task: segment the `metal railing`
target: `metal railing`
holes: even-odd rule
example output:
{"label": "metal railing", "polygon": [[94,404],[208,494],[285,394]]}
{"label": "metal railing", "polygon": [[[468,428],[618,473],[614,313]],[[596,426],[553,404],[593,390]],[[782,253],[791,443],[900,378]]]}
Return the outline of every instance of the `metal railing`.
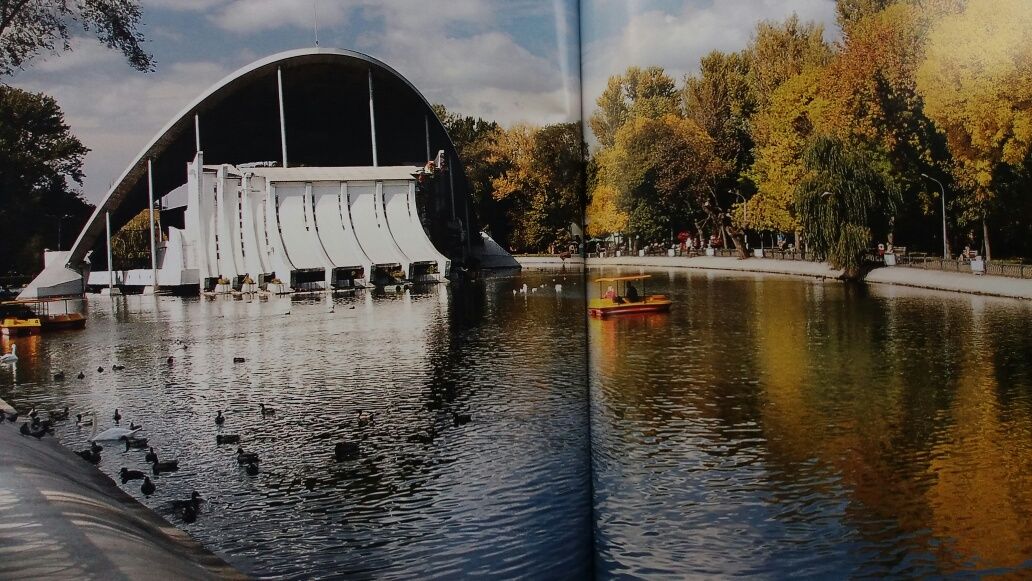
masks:
{"label": "metal railing", "polygon": [[[975,274],[970,260],[962,259],[947,259],[918,255],[896,255],[896,262],[897,266],[952,272]],[[1027,279],[1032,279],[1032,265],[1027,265],[990,261],[984,263],[984,274],[988,275]]]}

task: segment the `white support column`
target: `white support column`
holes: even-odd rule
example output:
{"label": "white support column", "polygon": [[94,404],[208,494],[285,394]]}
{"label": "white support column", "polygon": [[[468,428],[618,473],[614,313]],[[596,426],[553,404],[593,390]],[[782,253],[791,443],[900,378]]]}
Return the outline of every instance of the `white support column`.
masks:
{"label": "white support column", "polygon": [[282,68],[277,68],[278,92],[279,115],[281,135],[282,163],[283,168],[288,166],[287,143],[285,121]]}
{"label": "white support column", "polygon": [[107,256],[109,279],[108,293],[110,296],[113,292],[114,280],[113,258],[112,254],[111,235],[110,212],[106,212],[105,216],[106,220],[107,252]]}
{"label": "white support column", "polygon": [[429,160],[431,159],[430,129],[429,115],[425,115],[424,119],[425,121],[426,152],[426,159]]}
{"label": "white support column", "polygon": [[454,221],[457,217],[455,209],[454,182],[454,176],[453,171],[452,160],[449,155],[448,160],[447,167],[449,178],[449,189],[451,204],[451,210],[452,218]]}
{"label": "white support column", "polygon": [[156,258],[155,218],[154,213],[154,196],[152,160],[148,159],[147,163],[148,179],[149,220],[150,240],[150,248],[152,272],[152,289],[155,293],[158,289],[158,284]]}
{"label": "white support column", "polygon": [[195,126],[195,140],[196,152],[200,152],[201,150],[200,124],[199,119],[199,114],[194,114]]}
{"label": "white support column", "polygon": [[371,137],[372,159],[372,166],[378,166],[376,130],[375,118],[374,95],[374,89],[372,72],[369,68],[368,73],[369,105]]}

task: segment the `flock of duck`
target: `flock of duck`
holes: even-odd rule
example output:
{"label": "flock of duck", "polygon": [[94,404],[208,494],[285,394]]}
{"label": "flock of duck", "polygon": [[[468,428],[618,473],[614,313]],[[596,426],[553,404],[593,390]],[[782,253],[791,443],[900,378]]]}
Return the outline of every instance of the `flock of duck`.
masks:
{"label": "flock of duck", "polygon": [[[144,458],[154,476],[179,470],[179,460],[160,458],[148,439],[141,434],[143,427],[130,420],[128,427],[121,426],[123,415],[117,407],[111,418],[115,425],[98,433],[98,421],[93,410],[74,414],[75,425],[77,429],[93,428],[87,441],[90,446],[75,453],[84,460],[95,465],[101,462],[104,447],[98,442],[120,442],[125,452],[146,450]],[[240,445],[241,435],[222,432],[228,418],[218,409],[213,421],[216,427],[215,442],[217,446],[238,444],[235,456],[237,464],[249,475],[259,475],[261,458],[258,453],[245,451]],[[56,423],[71,419],[70,409],[67,407],[45,411],[46,419],[34,406],[28,414],[28,420],[20,424],[21,435],[42,439],[46,434],[53,434]],[[203,499],[197,491],[193,491],[189,499],[171,501],[172,510],[186,523],[196,522]],[[118,473],[123,485],[141,480],[140,490],[147,498],[156,493],[158,485],[143,471],[122,467]],[[333,457],[338,463],[360,459],[362,450],[359,441],[346,440],[334,444]],[[437,434],[432,428],[408,436],[408,442],[429,444]],[[358,409],[356,422],[359,427],[371,426],[374,421],[374,413]],[[472,414],[452,412],[454,426],[464,425],[472,421]],[[257,409],[264,420],[275,416],[277,411],[261,402]],[[0,425],[5,421],[15,424],[20,416],[16,413],[6,413],[0,408]],[[55,381],[65,380],[64,370],[53,374]],[[244,363],[244,358],[234,356],[233,363]],[[170,355],[166,361],[170,367],[175,359]],[[115,364],[111,368],[116,371],[126,368]],[[82,379],[86,376],[80,371],[77,378]],[[98,367],[96,372],[103,373],[104,367]]]}

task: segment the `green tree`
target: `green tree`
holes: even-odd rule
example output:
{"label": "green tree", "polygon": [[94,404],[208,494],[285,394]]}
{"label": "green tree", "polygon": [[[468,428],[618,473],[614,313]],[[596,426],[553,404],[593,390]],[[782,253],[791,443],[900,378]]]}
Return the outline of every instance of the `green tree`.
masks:
{"label": "green tree", "polygon": [[848,35],[852,25],[896,2],[896,0],[836,0],[836,19],[841,29]]}
{"label": "green tree", "polygon": [[78,193],[83,178],[82,163],[88,149],[70,133],[62,112],[53,98],[0,84],[0,159],[0,249],[0,271],[36,272],[42,268],[42,248],[54,246],[58,229],[64,234],[74,234],[89,215],[91,207]]}
{"label": "green tree", "polygon": [[795,14],[781,22],[765,21],[758,23],[753,39],[749,45],[746,53],[749,60],[749,73],[754,95],[758,106],[762,107],[766,105],[775,91],[785,82],[810,67],[824,65],[831,57],[831,48],[823,39],[823,26],[812,22],[802,23]]}
{"label": "green tree", "polygon": [[571,223],[582,223],[584,176],[584,163],[580,123],[564,123],[539,128],[525,124],[518,124],[500,132],[488,160],[504,169],[492,179],[493,196],[496,201],[506,204],[506,217],[511,229],[509,243],[521,250],[540,250],[568,236],[560,233],[567,231]]}
{"label": "green tree", "polygon": [[504,170],[504,161],[492,159],[491,154],[501,129],[497,122],[450,113],[443,105],[435,104],[433,110],[447,131],[463,164],[475,213],[480,222],[479,226],[481,230],[485,230],[502,245],[507,243],[509,232],[505,207],[497,203],[492,195],[492,180]]}
{"label": "green tree", "polygon": [[887,233],[890,221],[899,203],[900,194],[890,174],[891,165],[883,155],[833,137],[817,136],[804,153],[804,164],[807,174],[799,183],[795,193],[798,216],[808,237],[810,247],[820,258],[828,260],[832,266],[844,270],[844,278],[855,280],[862,276],[863,260],[875,237],[882,237]]}
{"label": "green tree", "polygon": [[718,225],[732,238],[741,258],[747,257],[744,241],[743,222],[726,219],[728,215],[725,209],[731,207],[737,200],[753,193],[754,187],[746,171],[752,163],[754,146],[749,129],[749,119],[755,107],[754,97],[749,81],[749,59],[745,53],[724,53],[715,50],[701,59],[699,74],[686,76],[682,92],[685,115],[705,131],[713,141],[715,155],[723,161],[724,174],[715,177],[712,186],[713,194],[702,207],[713,209],[707,215],[711,218],[718,218]]}
{"label": "green tree", "polygon": [[118,50],[126,57],[131,67],[141,71],[152,71],[153,59],[142,47],[143,37],[138,31],[141,17],[139,2],[135,0],[0,0],[0,75],[8,75],[23,67],[28,60],[42,52],[53,54],[71,49],[70,41],[73,29],[77,27],[96,37],[109,48]]}
{"label": "green tree", "polygon": [[596,101],[598,108],[588,121],[592,131],[603,147],[612,146],[617,132],[630,119],[642,116],[656,118],[677,111],[677,97],[675,83],[662,68],[653,66],[647,68],[631,67],[623,74],[610,77],[606,88]]}

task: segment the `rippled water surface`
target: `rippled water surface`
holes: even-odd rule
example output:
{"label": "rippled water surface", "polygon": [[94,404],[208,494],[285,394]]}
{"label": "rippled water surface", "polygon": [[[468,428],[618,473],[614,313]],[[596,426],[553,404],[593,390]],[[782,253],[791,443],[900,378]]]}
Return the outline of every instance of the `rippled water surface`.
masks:
{"label": "rippled water surface", "polygon": [[[677,301],[670,314],[587,321],[587,355],[580,276],[536,272],[402,294],[370,292],[336,299],[331,314],[325,298],[246,301],[140,297],[90,298],[88,329],[19,340],[19,368],[0,368],[0,396],[18,407],[95,409],[106,429],[117,406],[127,421],[141,422],[162,458],[179,458],[182,470],[157,477],[158,494],[145,499],[134,482],[124,488],[248,574],[289,578],[348,577],[406,578],[471,576],[582,577],[594,571],[602,577],[911,577],[997,573],[1032,577],[1032,305],[1023,302],[877,286],[853,288],[837,282],[673,270],[652,272],[649,290],[667,292]],[[250,477],[234,461],[235,446],[215,446],[217,409],[228,417],[221,433],[242,435],[244,449],[262,454],[261,473]],[[121,467],[144,468],[143,453],[108,445],[99,468],[114,476]],[[169,503],[196,489],[207,499],[197,523],[184,524]],[[361,459],[338,463],[331,457],[335,441],[360,441]],[[57,434],[72,449],[82,448],[91,431],[64,423]],[[456,427],[452,413],[471,413],[473,422]],[[359,409],[375,413],[373,424],[359,425]],[[277,409],[274,418],[259,415],[261,401]],[[512,295],[524,282],[538,292]],[[590,370],[590,410],[584,376]]]}
{"label": "rippled water surface", "polygon": [[[528,272],[513,278],[495,277],[467,286],[440,286],[403,294],[368,292],[335,299],[332,314],[325,299],[249,301],[141,297],[90,298],[87,330],[18,339],[18,369],[0,368],[0,396],[17,407],[95,409],[106,429],[117,406],[126,423],[140,422],[162,459],[178,458],[183,469],[156,477],[157,494],[144,499],[136,481],[123,487],[248,574],[293,578],[352,577],[404,578],[473,575],[579,576],[590,570],[592,544],[582,288],[578,274]],[[126,451],[108,442],[99,468],[113,476],[122,467],[146,469],[142,451]],[[250,477],[235,462],[235,446],[216,446],[215,435],[240,434],[245,449],[261,454],[260,474]],[[186,524],[172,511],[170,500],[187,497],[195,489],[207,500],[196,523]],[[71,448],[80,450],[91,433],[72,422],[61,424],[56,435]],[[361,459],[339,463],[333,460],[333,443],[346,439],[361,442]],[[471,413],[472,422],[456,427],[452,413]],[[359,409],[374,412],[372,425],[359,425]],[[539,291],[514,297],[512,290],[526,283]],[[278,411],[264,419],[257,408],[262,401]],[[213,419],[220,408],[227,417],[218,431]],[[51,379],[59,369],[67,372],[64,382]]]}
{"label": "rippled water surface", "polygon": [[834,282],[671,270],[652,272],[650,290],[670,293],[677,302],[670,314],[589,321],[592,404],[592,436],[598,572],[606,576],[900,577],[1005,573],[1032,577],[1032,307],[1027,303],[881,286],[853,287]]}

